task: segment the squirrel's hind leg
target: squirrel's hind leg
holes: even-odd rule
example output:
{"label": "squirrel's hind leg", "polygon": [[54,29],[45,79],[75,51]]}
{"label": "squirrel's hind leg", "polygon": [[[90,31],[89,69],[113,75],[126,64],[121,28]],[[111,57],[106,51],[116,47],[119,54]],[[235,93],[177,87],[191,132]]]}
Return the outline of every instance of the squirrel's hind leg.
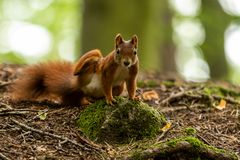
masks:
{"label": "squirrel's hind leg", "polygon": [[63,105],[76,106],[85,106],[90,104],[90,103],[87,98],[82,92],[78,91],[74,92],[71,93],[67,94],[66,94],[62,96],[62,103]]}

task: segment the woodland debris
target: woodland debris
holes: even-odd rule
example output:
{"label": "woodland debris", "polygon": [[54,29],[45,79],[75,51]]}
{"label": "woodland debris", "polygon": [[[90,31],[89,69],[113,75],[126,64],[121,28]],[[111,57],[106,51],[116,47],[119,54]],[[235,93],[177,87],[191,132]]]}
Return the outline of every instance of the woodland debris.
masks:
{"label": "woodland debris", "polygon": [[94,150],[96,152],[101,152],[101,149],[97,147],[92,145],[93,144],[88,143],[83,139],[82,138],[82,142],[86,142],[85,143],[84,145],[77,142],[66,137],[51,133],[47,132],[37,129],[31,127],[25,124],[20,122],[15,119],[11,118],[11,121],[20,126],[23,128],[24,128],[33,132],[40,133],[38,134],[46,135],[52,137],[57,138],[61,140],[66,141],[75,145],[81,148],[86,151],[90,151]]}
{"label": "woodland debris", "polygon": [[4,154],[0,153],[0,159],[5,160],[12,160],[4,155]]}

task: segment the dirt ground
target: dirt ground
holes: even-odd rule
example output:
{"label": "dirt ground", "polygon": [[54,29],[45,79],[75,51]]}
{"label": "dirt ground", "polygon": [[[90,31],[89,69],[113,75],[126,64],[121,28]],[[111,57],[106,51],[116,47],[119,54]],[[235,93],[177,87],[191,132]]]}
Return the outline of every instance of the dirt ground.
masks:
{"label": "dirt ground", "polygon": [[[85,107],[80,107],[62,106],[51,101],[34,102],[24,101],[26,102],[13,103],[9,97],[8,93],[8,88],[21,70],[21,67],[14,65],[0,65],[0,159],[103,159],[107,157],[109,148],[115,148],[105,144],[95,144],[82,135],[80,130],[76,126],[76,120],[78,116]],[[187,83],[177,78],[171,78],[156,74],[148,73],[139,75],[138,95],[140,96],[147,91],[156,91],[159,97],[148,100],[145,97],[145,102],[160,110],[172,124],[171,129],[158,140],[160,141],[166,141],[172,138],[182,135],[183,130],[189,127],[195,128],[197,132],[195,136],[205,143],[221,149],[225,149],[240,155],[240,101],[235,97],[240,96],[240,90],[239,86],[234,86],[225,82],[202,84]],[[219,86],[226,88],[224,98],[218,95],[213,93],[206,94],[206,86]],[[226,102],[226,108],[220,110],[215,107],[223,98]],[[100,148],[105,154],[99,154],[96,150]]]}

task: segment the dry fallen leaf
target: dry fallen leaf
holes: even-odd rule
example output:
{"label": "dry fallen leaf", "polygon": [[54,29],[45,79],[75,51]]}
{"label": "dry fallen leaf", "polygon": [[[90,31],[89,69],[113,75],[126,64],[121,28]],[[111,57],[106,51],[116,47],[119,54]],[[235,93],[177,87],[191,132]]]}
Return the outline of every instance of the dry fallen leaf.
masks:
{"label": "dry fallen leaf", "polygon": [[219,105],[215,106],[215,108],[217,108],[219,110],[224,110],[222,109],[226,108],[226,101],[222,99],[221,98]]}
{"label": "dry fallen leaf", "polygon": [[38,152],[46,152],[47,148],[42,145],[41,146],[37,146],[36,149]]}
{"label": "dry fallen leaf", "polygon": [[167,124],[160,130],[163,132],[165,132],[169,130],[172,124],[171,122],[167,122]]}
{"label": "dry fallen leaf", "polygon": [[142,94],[143,99],[146,100],[159,100],[159,97],[157,92],[153,90],[149,91],[147,91]]}
{"label": "dry fallen leaf", "polygon": [[[115,157],[117,153],[117,151],[112,148],[107,148],[106,150],[110,157]],[[108,144],[107,143],[107,145],[108,145]]]}

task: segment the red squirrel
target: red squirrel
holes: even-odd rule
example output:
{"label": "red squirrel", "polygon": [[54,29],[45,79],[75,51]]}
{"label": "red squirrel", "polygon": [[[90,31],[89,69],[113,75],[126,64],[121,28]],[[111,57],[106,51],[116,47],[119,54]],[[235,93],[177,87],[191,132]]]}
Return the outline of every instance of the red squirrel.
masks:
{"label": "red squirrel", "polygon": [[43,97],[47,97],[50,95],[54,95],[59,97],[64,105],[84,105],[89,104],[86,97],[98,98],[105,97],[107,103],[112,105],[115,100],[114,100],[113,96],[119,96],[123,91],[124,87],[124,83],[126,83],[128,94],[130,99],[135,99],[136,83],[138,73],[139,63],[137,53],[138,38],[135,34],[131,39],[132,40],[125,41],[119,33],[115,38],[115,49],[105,57],[102,56],[101,52],[97,49],[89,51],[80,58],[76,64],[73,64],[69,62],[51,62],[32,65],[25,68],[20,78],[14,83],[13,88],[12,96],[14,100],[32,100]]}

